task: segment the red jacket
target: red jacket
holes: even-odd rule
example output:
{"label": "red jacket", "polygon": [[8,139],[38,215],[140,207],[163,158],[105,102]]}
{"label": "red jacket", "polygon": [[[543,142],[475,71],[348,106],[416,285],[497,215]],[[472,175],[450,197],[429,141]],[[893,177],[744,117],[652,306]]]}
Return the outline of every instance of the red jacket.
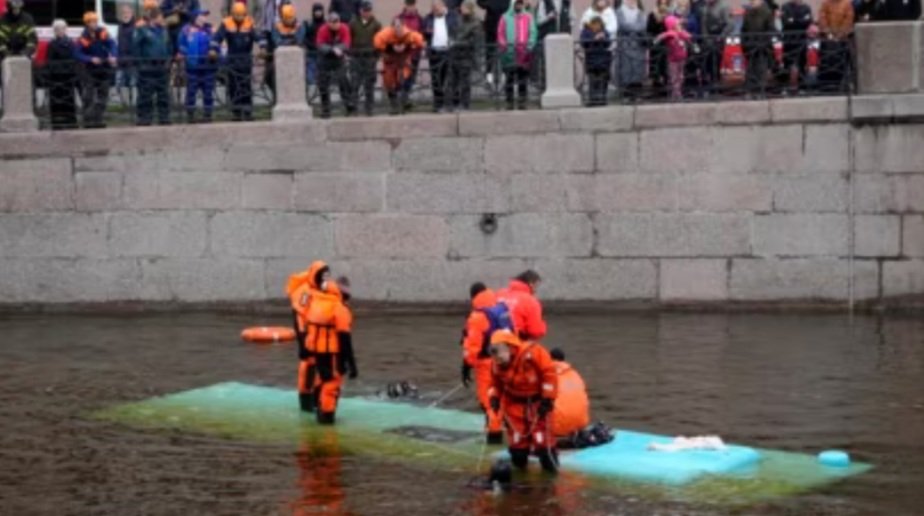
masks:
{"label": "red jacket", "polygon": [[330,30],[329,24],[325,23],[318,31],[316,39],[316,43],[322,54],[327,53],[334,47],[338,47],[345,51],[351,49],[351,35],[348,24],[341,23],[336,35]]}
{"label": "red jacket", "polygon": [[497,295],[499,302],[504,302],[510,310],[513,323],[519,335],[533,341],[543,338],[547,332],[547,325],[543,318],[541,304],[534,295],[531,288],[524,282],[515,279],[510,281],[508,288],[500,290]]}

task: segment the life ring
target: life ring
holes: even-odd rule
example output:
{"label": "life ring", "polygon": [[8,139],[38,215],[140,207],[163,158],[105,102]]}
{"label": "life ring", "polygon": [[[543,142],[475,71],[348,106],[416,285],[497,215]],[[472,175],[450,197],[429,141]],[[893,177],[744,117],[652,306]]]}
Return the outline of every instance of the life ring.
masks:
{"label": "life ring", "polygon": [[251,327],[243,330],[240,337],[245,341],[257,343],[277,343],[293,341],[296,337],[294,329],[285,327]]}

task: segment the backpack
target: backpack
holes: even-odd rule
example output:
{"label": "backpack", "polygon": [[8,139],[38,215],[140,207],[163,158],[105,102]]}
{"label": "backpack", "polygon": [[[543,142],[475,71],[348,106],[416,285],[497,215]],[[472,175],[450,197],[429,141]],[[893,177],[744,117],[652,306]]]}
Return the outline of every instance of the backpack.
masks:
{"label": "backpack", "polygon": [[491,336],[493,333],[499,330],[507,330],[512,331],[514,330],[510,311],[507,305],[503,302],[499,302],[491,307],[479,309],[486,317],[489,322],[488,329],[485,331],[481,355],[488,358]]}

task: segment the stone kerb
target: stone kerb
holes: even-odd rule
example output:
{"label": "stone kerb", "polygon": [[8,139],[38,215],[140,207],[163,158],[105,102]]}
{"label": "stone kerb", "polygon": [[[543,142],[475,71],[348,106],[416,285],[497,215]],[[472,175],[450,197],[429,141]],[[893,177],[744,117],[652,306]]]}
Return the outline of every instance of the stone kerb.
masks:
{"label": "stone kerb", "polygon": [[33,132],[38,130],[39,125],[34,113],[32,93],[32,63],[29,59],[19,56],[13,56],[4,59],[2,64],[3,106],[4,110],[2,119],[0,119],[0,132]]}
{"label": "stone kerb", "polygon": [[275,50],[274,57],[274,71],[276,79],[276,102],[272,115],[274,121],[304,121],[312,118],[312,111],[307,102],[305,83],[305,56],[301,48],[296,46],[283,46]]}

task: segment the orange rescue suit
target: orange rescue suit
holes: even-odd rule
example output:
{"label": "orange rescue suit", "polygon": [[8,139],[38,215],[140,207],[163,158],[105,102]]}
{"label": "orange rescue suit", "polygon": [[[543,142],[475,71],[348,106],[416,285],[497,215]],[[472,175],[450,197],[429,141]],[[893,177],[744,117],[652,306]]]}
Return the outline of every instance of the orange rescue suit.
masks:
{"label": "orange rescue suit", "polygon": [[498,301],[506,304],[510,311],[512,321],[520,337],[529,340],[537,340],[543,338],[547,332],[547,325],[543,318],[541,305],[529,285],[521,281],[515,279],[510,281],[508,287],[498,292]]}
{"label": "orange rescue suit", "polygon": [[[383,84],[387,92],[395,92],[402,83],[412,75],[412,58],[424,45],[423,37],[417,32],[405,27],[403,37],[398,37],[394,27],[386,27],[378,32],[374,37],[373,44],[377,51],[383,54]],[[405,46],[401,51],[396,50],[395,46]]]}
{"label": "orange rescue suit", "polygon": [[343,381],[343,375],[348,374],[355,379],[357,372],[353,356],[351,330],[352,324],[352,314],[343,301],[340,290],[333,281],[328,281],[326,290],[317,292],[312,297],[307,316],[308,332],[306,338],[306,348],[313,357],[316,370],[313,392],[317,406],[317,420],[322,423],[333,423]]}
{"label": "orange rescue suit", "polygon": [[482,310],[494,306],[497,298],[492,290],[485,290],[476,295],[472,302],[472,310],[466,322],[463,343],[463,359],[466,364],[473,368],[477,395],[480,404],[486,416],[486,432],[490,434],[499,434],[502,430],[502,420],[500,414],[492,409],[490,405],[490,390],[493,382],[492,373],[492,360],[486,350],[490,343],[486,334],[490,327],[490,322]]}
{"label": "orange rescue suit", "polygon": [[[551,435],[554,413],[540,419],[538,412],[540,402],[544,399],[554,402],[558,393],[558,379],[554,364],[549,353],[541,344],[534,342],[523,342],[514,337],[506,342],[511,351],[510,363],[502,367],[495,363],[492,368],[493,382],[491,396],[500,398],[501,404],[501,411],[507,426],[507,442],[510,450],[530,450],[537,451],[555,449],[555,440]],[[503,332],[496,332],[491,344],[496,342],[496,335]]]}
{"label": "orange rescue suit", "polygon": [[558,396],[555,403],[553,414],[553,434],[556,438],[569,436],[585,428],[590,424],[589,403],[585,383],[579,373],[567,362],[555,361],[554,365],[558,379]]}
{"label": "orange rescue suit", "polygon": [[290,276],[286,286],[286,293],[289,298],[293,313],[293,326],[296,332],[299,361],[298,382],[297,381],[299,395],[302,400],[302,408],[306,410],[313,410],[313,400],[308,399],[314,385],[314,358],[305,345],[308,332],[308,312],[312,296],[319,291],[320,287],[318,283],[321,274],[328,266],[322,261],[314,261],[307,270]]}

